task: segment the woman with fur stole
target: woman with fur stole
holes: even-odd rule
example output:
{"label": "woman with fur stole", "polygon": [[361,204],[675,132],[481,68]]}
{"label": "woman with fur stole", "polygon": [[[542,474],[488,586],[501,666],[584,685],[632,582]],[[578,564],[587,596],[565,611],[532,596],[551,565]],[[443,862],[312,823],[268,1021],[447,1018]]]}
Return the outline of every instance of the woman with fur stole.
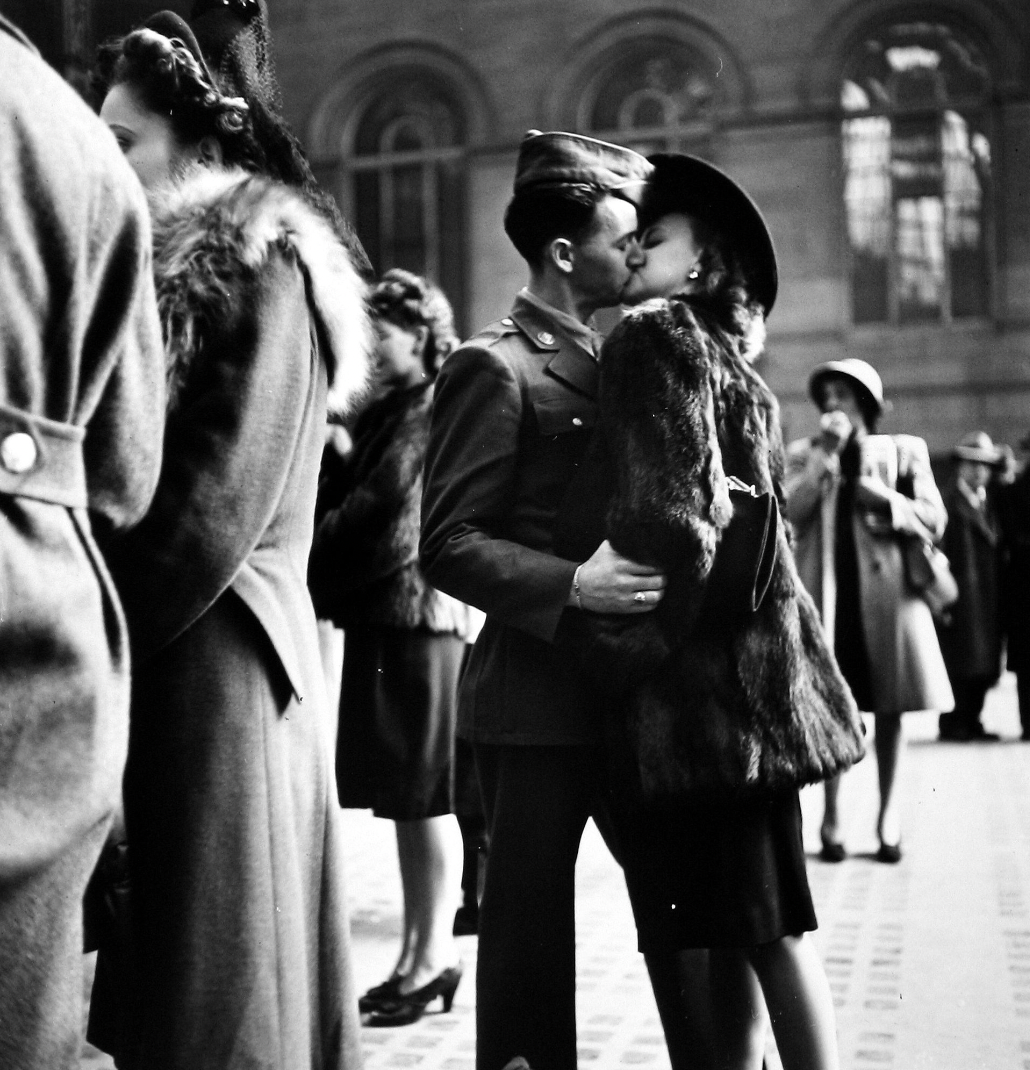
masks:
{"label": "woman with fur stole", "polygon": [[[603,530],[577,531],[585,549],[605,536],[620,554],[661,569],[669,581],[655,612],[628,620],[570,611],[569,629],[588,659],[613,667],[617,700],[609,705],[613,803],[619,845],[641,945],[653,973],[663,960],[696,969],[699,959],[686,949],[708,948],[717,1066],[760,1067],[765,1033],[764,997],[785,1068],[837,1067],[833,1003],[808,931],[816,927],[803,853],[798,786],[852,764],[863,752],[858,711],[824,641],[813,605],[798,581],[786,535],[781,529],[768,593],[757,612],[736,616],[719,602],[726,592],[709,588],[709,578],[732,512],[728,476],[782,499],[784,460],[775,399],[753,367],[776,290],[775,256],[765,223],[750,198],[722,172],[691,156],[659,155],[641,210],[642,263],[623,293],[627,303],[642,302],[613,331],[603,349],[596,444],[603,457]],[[564,527],[574,532],[576,507],[570,500]]]}
{"label": "woman with fur stole", "polygon": [[340,805],[367,809],[395,823],[404,905],[401,953],[388,978],[362,995],[358,1005],[374,1027],[412,1024],[439,995],[448,1010],[462,973],[452,927],[460,886],[463,849],[453,801],[457,685],[470,624],[470,609],[427,583],[418,561],[423,466],[428,442],[434,379],[441,363],[457,343],[450,306],[441,290],[409,272],[394,268],[373,288],[370,304],[379,334],[376,365],[377,395],[353,424],[353,449],[344,460],[327,449],[308,576],[317,611],[346,631],[336,767]]}
{"label": "woman with fur stole", "polygon": [[192,30],[177,16],[166,11],[106,50],[101,70],[105,92],[101,113],[150,195],[156,286],[166,345],[169,396],[162,472],[153,506],[133,533],[110,546],[113,571],[125,606],[134,661],[129,754],[124,789],[131,889],[133,977],[111,1004],[101,952],[90,1039],[115,1053],[119,1068],[349,1068],[360,1064],[338,825],[315,616],[305,581],[330,384],[334,402],[345,404],[365,382],[368,342],[363,283],[329,216],[302,187],[305,170],[278,150],[291,142],[277,115],[252,96],[228,93],[211,75]]}

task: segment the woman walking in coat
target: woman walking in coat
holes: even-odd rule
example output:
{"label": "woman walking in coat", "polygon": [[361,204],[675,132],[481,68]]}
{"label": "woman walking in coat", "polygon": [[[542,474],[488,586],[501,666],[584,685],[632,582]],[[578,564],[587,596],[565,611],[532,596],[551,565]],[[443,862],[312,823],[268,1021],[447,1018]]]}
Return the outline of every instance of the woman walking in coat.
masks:
{"label": "woman walking in coat", "polygon": [[[570,610],[564,625],[613,696],[609,711],[613,814],[640,942],[651,969],[664,958],[691,970],[699,961],[691,949],[710,948],[711,1008],[682,1004],[683,1019],[714,1015],[717,1066],[745,1069],[762,1064],[765,1035],[764,999],[785,1068],[837,1067],[834,1015],[828,983],[807,932],[816,927],[802,844],[798,785],[848,766],[863,753],[856,709],[822,637],[814,607],[798,581],[784,533],[780,530],[768,594],[757,612],[736,615],[723,604],[728,592],[709,580],[731,514],[730,476],[779,497],[784,464],[776,401],[752,366],[776,292],[776,260],[765,222],[749,197],[726,175],[693,156],[658,155],[640,213],[642,262],[623,293],[627,302],[644,302],[615,328],[603,349],[596,446],[607,486],[603,533],[620,553],[665,572],[669,586],[654,613],[629,620]],[[599,536],[576,510],[573,494],[565,518],[564,555],[580,556]],[[591,490],[587,487],[585,517],[591,517]]]}
{"label": "woman walking in coat", "polygon": [[[901,540],[912,535],[939,540],[948,519],[932,473],[926,442],[914,436],[874,434],[885,407],[880,377],[869,363],[852,358],[820,365],[810,374],[809,391],[822,416],[820,436],[793,442],[788,449],[787,514],[796,534],[795,555],[801,577],[819,608],[825,630],[860,709],[873,712],[880,801],[876,831],[880,842],[877,858],[886,864],[901,861],[901,822],[896,788],[903,751],[902,712],[928,709],[951,710],[953,699],[929,607],[905,582]],[[826,781],[824,818],[821,826],[822,858],[840,862],[845,856],[838,804],[839,780]]]}
{"label": "woman walking in coat", "polygon": [[378,327],[377,378],[381,393],[355,422],[353,450],[344,464],[324,474],[308,578],[320,616],[332,619],[346,634],[336,766],[340,805],[368,809],[395,822],[404,902],[403,941],[391,976],[361,997],[360,1006],[373,1027],[413,1023],[438,996],[448,1011],[462,972],[452,928],[460,891],[463,848],[454,808],[454,762],[457,683],[471,618],[467,606],[427,585],[418,563],[423,463],[428,440],[433,380],[441,362],[457,343],[450,306],[441,291],[409,272],[397,269],[387,272],[371,294],[371,307]]}
{"label": "woman walking in coat", "polygon": [[[305,582],[329,386],[341,404],[364,383],[368,339],[362,282],[328,218],[300,187],[306,176],[282,122],[257,95],[227,94],[212,77],[190,28],[167,11],[107,50],[100,69],[106,88],[101,113],[151,197],[156,285],[166,344],[169,403],[162,472],[153,506],[135,532],[112,545],[112,564],[128,616],[134,671],[125,807],[131,873],[135,971],[133,1006],[118,1008],[128,1022],[125,1036],[105,1038],[104,992],[96,993],[91,1036],[116,1050],[118,1066],[194,1070],[198,1067],[341,1070],[359,1065],[356,1012],[350,977],[347,918],[315,616]],[[240,32],[264,32],[260,14]]]}

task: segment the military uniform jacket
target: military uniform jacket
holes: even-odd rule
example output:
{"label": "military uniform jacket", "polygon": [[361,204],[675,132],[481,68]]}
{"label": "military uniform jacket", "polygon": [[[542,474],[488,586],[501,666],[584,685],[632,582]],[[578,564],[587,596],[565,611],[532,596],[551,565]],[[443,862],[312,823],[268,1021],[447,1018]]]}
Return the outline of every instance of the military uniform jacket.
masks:
{"label": "military uniform jacket", "polygon": [[581,461],[597,414],[598,364],[556,321],[520,297],[509,316],[480,332],[448,357],[438,377],[424,479],[421,560],[427,578],[435,587],[486,612],[487,618],[464,675],[459,698],[459,733],[472,741],[511,744],[600,744],[600,723],[588,682],[553,642],[578,562],[561,558],[554,553],[554,526],[565,492]]}

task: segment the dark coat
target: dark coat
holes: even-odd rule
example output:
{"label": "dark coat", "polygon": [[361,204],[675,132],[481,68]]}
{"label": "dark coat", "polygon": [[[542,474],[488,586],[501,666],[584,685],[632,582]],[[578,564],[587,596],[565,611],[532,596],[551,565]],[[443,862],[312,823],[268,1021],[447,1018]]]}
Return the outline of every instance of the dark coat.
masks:
{"label": "dark coat", "polygon": [[560,325],[520,297],[509,316],[483,330],[448,357],[437,379],[423,496],[421,559],[428,581],[455,597],[486,612],[487,618],[464,674],[459,697],[459,733],[477,742],[516,744],[573,744],[601,742],[596,700],[586,679],[552,642],[571,590],[577,561],[555,556],[554,523],[564,494],[581,459],[596,418],[597,364]]}
{"label": "dark coat", "polygon": [[467,637],[470,627],[468,607],[427,584],[418,562],[423,467],[428,440],[433,389],[428,383],[388,394],[368,405],[355,424],[352,451],[343,462],[327,448],[320,485],[315,534],[309,566],[309,584],[318,617],[330,619],[342,629],[375,624]]}
{"label": "dark coat", "polygon": [[[81,1036],[81,898],[120,793],[128,735],[129,668],[123,619],[93,532],[124,529],[143,516],[158,480],[164,407],[163,359],[150,270],[149,222],[143,193],[110,134],[71,89],[0,19],[0,1023],[0,1065],[35,1070],[77,1067]],[[9,435],[32,435],[35,464],[19,474]]]}
{"label": "dark coat", "polygon": [[[614,753],[625,788],[647,803],[728,784],[754,785],[760,760],[767,762],[766,787],[789,787],[845,769],[864,753],[859,717],[850,693],[825,642],[816,609],[798,579],[786,533],[781,529],[769,592],[758,612],[721,621],[701,612],[707,598],[719,598],[707,585],[722,535],[733,514],[726,477],[731,474],[782,501],[784,462],[777,401],[740,353],[740,340],[723,330],[715,311],[699,299],[653,301],[628,314],[612,333],[603,350],[597,434],[607,457],[610,493],[605,530],[614,548],[629,558],[661,568],[669,578],[666,595],[654,613],[634,618],[577,613],[573,633],[595,667],[623,687],[614,714],[624,747]],[[796,757],[808,751],[817,767],[803,776]]]}
{"label": "dark coat", "polygon": [[951,680],[972,679],[996,681],[1000,675],[1002,660],[1002,635],[1000,575],[1001,565],[1000,528],[992,504],[981,511],[974,508],[958,486],[954,484],[944,499],[949,521],[940,546],[948,559],[959,590],[958,601],[949,609],[947,622],[939,626],[942,653]]}
{"label": "dark coat", "polygon": [[999,490],[999,512],[1001,523],[1004,557],[1003,604],[1004,624],[1008,650],[1007,659],[1009,669],[1021,673],[1030,671],[1030,468],[1026,468],[1017,478],[1014,483]]}
{"label": "dark coat", "polygon": [[[345,397],[365,379],[367,330],[362,285],[342,245],[294,190],[236,171],[194,171],[154,205],[155,273],[167,343],[170,402],[161,477],[153,507],[135,531],[112,546],[112,565],[124,599],[136,665],[125,799],[139,972],[125,1064],[153,1067],[341,1068],[357,1065],[357,1011],[350,982],[346,904],[341,891],[342,859],[315,614],[305,584],[330,373]],[[91,1034],[101,1040],[105,1017],[95,1012]]]}

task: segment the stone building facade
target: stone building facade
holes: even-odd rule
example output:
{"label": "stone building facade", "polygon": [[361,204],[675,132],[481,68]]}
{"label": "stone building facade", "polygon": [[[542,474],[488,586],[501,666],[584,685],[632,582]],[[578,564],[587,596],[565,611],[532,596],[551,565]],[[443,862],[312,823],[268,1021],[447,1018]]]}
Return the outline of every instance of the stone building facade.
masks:
{"label": "stone building facade", "polygon": [[[881,372],[895,408],[883,428],[924,434],[938,455],[972,428],[1013,443],[1030,431],[1030,7],[1025,0],[731,0],[374,0],[269,0],[279,73],[289,118],[303,136],[320,178],[340,200],[380,269],[397,264],[435,276],[454,298],[466,331],[504,314],[525,273],[501,228],[519,140],[527,129],[571,128],[642,148],[696,151],[732,173],[751,192],[769,219],[780,257],[781,286],[762,370],[782,401],[786,436],[812,431],[816,419],[804,392],[809,370],[823,360],[846,356],[868,358]],[[81,40],[123,30],[156,6],[121,0],[20,0],[25,7],[60,9]],[[186,14],[189,2],[167,4]]]}

